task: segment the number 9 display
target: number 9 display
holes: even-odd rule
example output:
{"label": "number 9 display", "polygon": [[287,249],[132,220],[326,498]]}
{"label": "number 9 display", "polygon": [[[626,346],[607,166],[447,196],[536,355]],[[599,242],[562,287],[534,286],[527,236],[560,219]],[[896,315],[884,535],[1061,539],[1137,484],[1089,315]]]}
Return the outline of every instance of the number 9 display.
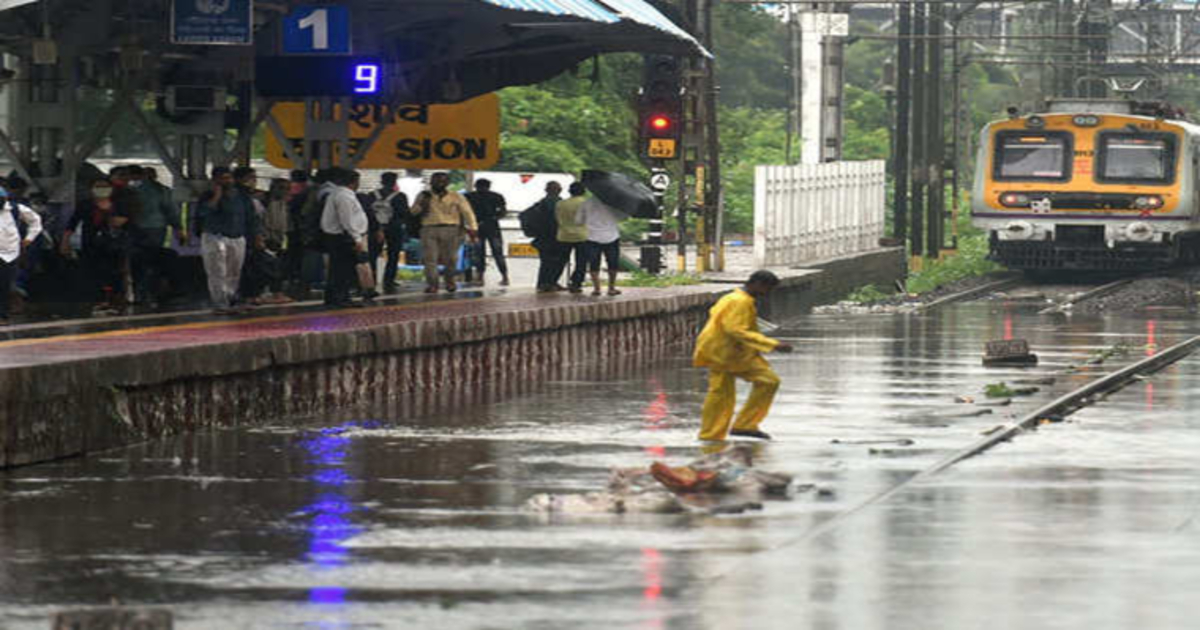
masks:
{"label": "number 9 display", "polygon": [[380,66],[375,64],[359,64],[354,67],[354,79],[355,81],[354,92],[358,94],[377,94],[379,90]]}

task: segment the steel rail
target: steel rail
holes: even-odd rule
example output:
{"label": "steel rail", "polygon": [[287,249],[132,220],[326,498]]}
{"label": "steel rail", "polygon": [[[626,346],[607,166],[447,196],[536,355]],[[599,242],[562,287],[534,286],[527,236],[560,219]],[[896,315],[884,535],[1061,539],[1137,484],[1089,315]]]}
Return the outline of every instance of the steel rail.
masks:
{"label": "steel rail", "polygon": [[[1049,417],[1062,418],[1097,402],[1099,396],[1121,389],[1140,376],[1157,372],[1179,361],[1200,349],[1200,336],[1195,336],[1154,355],[1090,382],[1026,414],[1016,421],[972,444],[957,451],[900,482],[863,500],[857,504],[816,525],[800,535],[766,547],[753,553],[773,551],[815,539],[833,530],[859,513],[896,495],[910,487],[944,471],[965,460],[982,454],[1002,443],[1010,441],[1021,434],[1035,429]],[[731,574],[734,566],[730,565],[722,572],[709,576],[708,580],[719,580]]]}
{"label": "steel rail", "polygon": [[1086,291],[1066,302],[1054,306],[1048,307],[1040,311],[1039,314],[1051,314],[1064,312],[1070,309],[1076,305],[1085,301],[1108,295],[1138,279],[1145,278],[1143,277],[1126,278],[1114,281]]}
{"label": "steel rail", "polygon": [[944,296],[917,307],[916,312],[921,313],[927,312],[955,302],[963,301],[977,296],[1017,284],[1022,280],[1022,276],[1015,276],[975,287],[959,292]]}
{"label": "steel rail", "polygon": [[1099,395],[1115,391],[1131,383],[1136,377],[1162,370],[1200,349],[1200,336],[1196,336],[1173,346],[1160,353],[1137,362],[1082,386],[1026,414],[1019,420],[952,454],[891,487],[830,518],[798,537],[786,541],[774,548],[784,547],[815,538],[833,529],[854,515],[893,496],[911,485],[925,480],[965,460],[983,453],[998,445],[1035,428],[1045,419],[1051,416],[1065,417],[1096,402]]}

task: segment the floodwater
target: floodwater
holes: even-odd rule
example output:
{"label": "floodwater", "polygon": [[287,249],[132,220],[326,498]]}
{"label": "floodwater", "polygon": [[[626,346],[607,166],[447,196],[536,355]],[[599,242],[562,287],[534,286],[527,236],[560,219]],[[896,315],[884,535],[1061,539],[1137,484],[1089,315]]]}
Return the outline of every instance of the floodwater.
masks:
{"label": "floodwater", "polygon": [[[118,602],[173,610],[177,628],[440,628],[796,628],[834,630],[965,628],[1194,628],[1200,575],[1200,419],[1200,356],[1186,361],[1091,407],[873,503],[870,498],[981,438],[980,433],[1114,368],[1197,332],[1194,316],[1168,312],[1107,318],[1051,319],[1019,304],[975,303],[924,316],[808,317],[789,329],[799,352],[772,358],[784,382],[772,415],[764,426],[777,440],[756,446],[759,467],[789,473],[814,488],[737,515],[538,515],[521,511],[529,495],[602,490],[611,467],[685,462],[701,453],[694,438],[705,378],[681,353],[637,369],[579,369],[515,395],[492,395],[458,405],[416,404],[187,437],[0,474],[0,629],[47,628],[54,612]],[[1026,337],[1043,360],[1037,368],[987,370],[979,362],[985,340]],[[968,415],[985,407],[954,401],[963,394],[982,402],[984,385],[1050,376],[1056,382],[987,415]],[[1098,366],[1085,364],[1119,346],[1122,351]],[[914,444],[862,443],[907,438]]]}

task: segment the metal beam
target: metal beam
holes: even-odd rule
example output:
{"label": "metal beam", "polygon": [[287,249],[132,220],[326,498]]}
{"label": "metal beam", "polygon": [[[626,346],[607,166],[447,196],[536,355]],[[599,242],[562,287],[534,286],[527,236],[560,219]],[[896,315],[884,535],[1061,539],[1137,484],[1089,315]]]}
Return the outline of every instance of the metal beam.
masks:
{"label": "metal beam", "polygon": [[271,133],[275,136],[286,156],[293,164],[293,168],[309,170],[304,163],[304,158],[299,155],[292,146],[281,125],[268,108],[263,119]]}
{"label": "metal beam", "polygon": [[136,123],[142,127],[151,143],[176,182],[181,182],[185,180],[184,174],[179,162],[171,153],[164,142],[137,105],[131,95],[124,99],[124,105],[132,115]]}
{"label": "metal beam", "polygon": [[32,177],[26,168],[18,152],[4,129],[0,128],[0,149],[13,163],[15,169],[22,178],[26,180],[35,191],[42,191],[36,180]]}

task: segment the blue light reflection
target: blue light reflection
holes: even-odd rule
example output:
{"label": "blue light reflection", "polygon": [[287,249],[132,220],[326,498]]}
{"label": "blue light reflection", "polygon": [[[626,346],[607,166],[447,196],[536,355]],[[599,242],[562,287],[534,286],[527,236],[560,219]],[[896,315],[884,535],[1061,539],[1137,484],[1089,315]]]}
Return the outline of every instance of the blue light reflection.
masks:
{"label": "blue light reflection", "polygon": [[[355,481],[347,468],[351,440],[344,434],[349,430],[364,426],[360,423],[348,423],[314,432],[300,441],[314,470],[306,478],[314,484],[315,498],[302,511],[310,517],[306,525],[309,535],[309,543],[306,558],[315,574],[334,572],[349,561],[349,553],[341,544],[361,532],[363,528],[353,523],[350,517],[358,509],[348,495],[349,485]],[[309,603],[327,613],[337,613],[346,602],[348,589],[336,584],[326,584],[309,590]],[[339,627],[340,624],[319,623],[321,627]]]}

